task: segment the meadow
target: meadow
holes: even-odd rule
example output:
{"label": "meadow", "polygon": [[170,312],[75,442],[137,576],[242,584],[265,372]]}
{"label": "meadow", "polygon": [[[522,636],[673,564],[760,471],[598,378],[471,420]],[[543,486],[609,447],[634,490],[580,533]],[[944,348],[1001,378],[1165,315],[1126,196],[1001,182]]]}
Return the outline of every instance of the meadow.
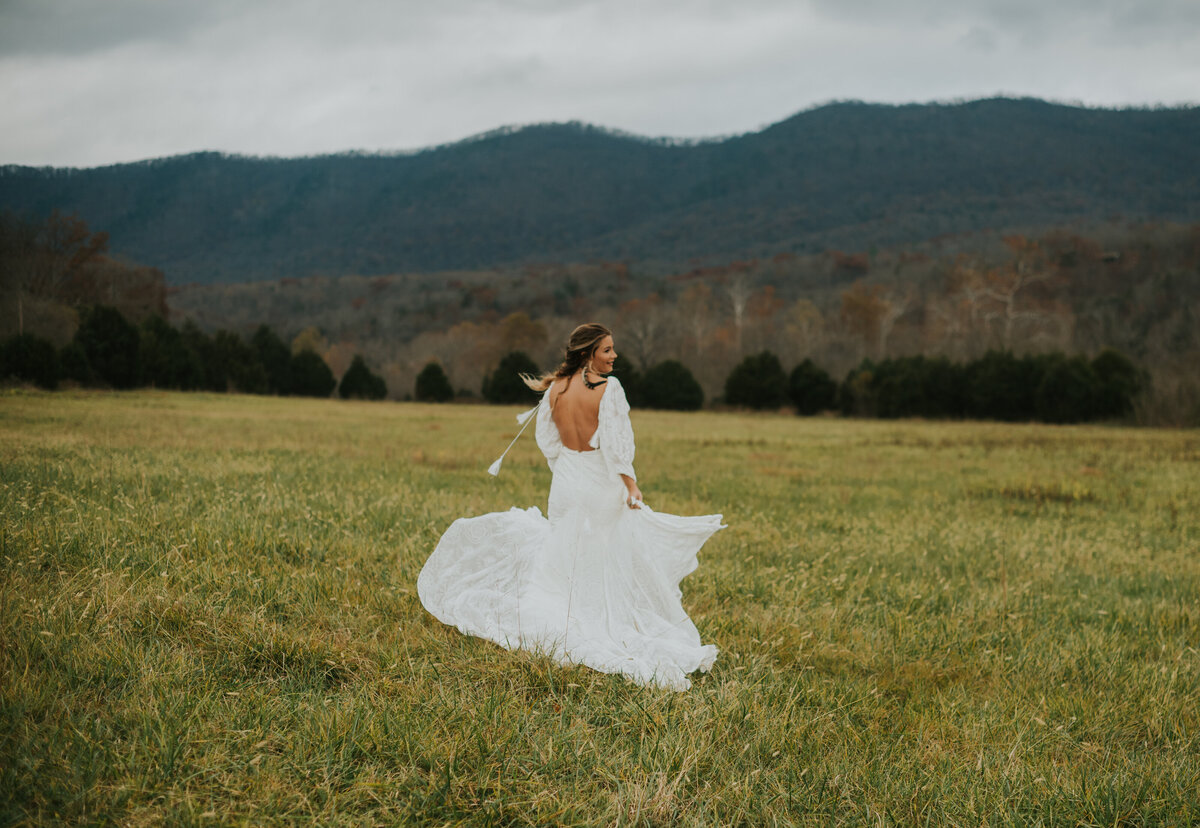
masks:
{"label": "meadow", "polygon": [[18,389],[0,395],[0,824],[391,825],[1192,824],[1200,817],[1200,432],[1115,427],[871,421],[747,414],[634,412],[640,481],[648,503],[662,512],[724,515],[728,526],[702,549],[700,569],[683,582],[684,604],[720,659],[686,694],[653,689],[468,638],[428,617],[415,595],[416,573],[455,517],[544,504],[550,475],[528,434],[508,456],[499,479],[484,473],[515,432],[515,408],[348,402],[153,392],[37,392]]}

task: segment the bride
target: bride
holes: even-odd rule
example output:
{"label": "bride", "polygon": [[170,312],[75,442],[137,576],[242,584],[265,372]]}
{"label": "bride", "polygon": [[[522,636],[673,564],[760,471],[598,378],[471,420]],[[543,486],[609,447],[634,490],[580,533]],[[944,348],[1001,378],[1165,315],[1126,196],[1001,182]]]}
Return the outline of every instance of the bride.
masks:
{"label": "bride", "polygon": [[639,684],[684,690],[691,686],[686,674],[712,667],[718,648],[702,644],[697,629],[681,606],[680,580],[696,568],[698,550],[721,526],[721,515],[682,517],[654,512],[643,502],[632,463],[635,447],[626,394],[617,378],[609,375],[617,358],[610,330],[596,323],[579,326],[571,335],[559,369],[539,378],[522,377],[533,390],[544,392],[540,404],[518,420],[536,414],[536,440],[552,472],[547,519],[534,507],[454,520],[419,574],[418,593],[423,606],[442,622],[510,649],[522,648],[544,653],[563,663],[582,664],[602,672],[623,674]]}

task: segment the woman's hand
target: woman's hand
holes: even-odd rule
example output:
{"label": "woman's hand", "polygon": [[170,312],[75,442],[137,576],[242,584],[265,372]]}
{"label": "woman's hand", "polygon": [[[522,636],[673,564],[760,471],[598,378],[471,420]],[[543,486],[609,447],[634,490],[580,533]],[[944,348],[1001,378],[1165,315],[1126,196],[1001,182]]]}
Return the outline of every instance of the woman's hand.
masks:
{"label": "woman's hand", "polygon": [[626,502],[629,507],[635,509],[640,509],[642,505],[642,494],[639,488],[635,482],[627,480],[626,484],[627,492]]}

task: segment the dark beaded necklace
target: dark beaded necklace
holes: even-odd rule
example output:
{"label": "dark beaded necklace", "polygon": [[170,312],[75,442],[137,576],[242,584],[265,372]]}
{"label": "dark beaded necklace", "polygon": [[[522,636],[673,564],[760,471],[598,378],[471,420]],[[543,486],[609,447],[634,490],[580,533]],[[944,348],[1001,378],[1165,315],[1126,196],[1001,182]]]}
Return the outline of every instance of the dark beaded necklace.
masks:
{"label": "dark beaded necklace", "polygon": [[588,368],[585,366],[582,373],[584,385],[589,389],[594,389],[606,383],[607,379],[605,378],[594,382],[588,381]]}

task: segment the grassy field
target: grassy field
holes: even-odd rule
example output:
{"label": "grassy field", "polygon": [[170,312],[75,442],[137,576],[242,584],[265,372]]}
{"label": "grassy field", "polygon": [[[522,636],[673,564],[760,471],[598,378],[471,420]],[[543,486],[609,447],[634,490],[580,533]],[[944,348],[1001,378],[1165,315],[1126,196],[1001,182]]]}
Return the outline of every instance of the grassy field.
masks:
{"label": "grassy field", "polygon": [[483,472],[515,432],[514,409],[150,393],[3,392],[0,403],[0,823],[431,825],[1144,824],[1200,823],[1200,433],[1194,432],[967,423],[877,422],[724,414],[635,412],[641,487],[654,508],[684,514],[723,512],[729,526],[703,549],[700,569],[684,582],[684,603],[721,658],[686,694],[652,690],[464,637],[424,614],[414,590],[420,566],[454,517],[545,503],[550,475],[527,434],[495,480]]}

